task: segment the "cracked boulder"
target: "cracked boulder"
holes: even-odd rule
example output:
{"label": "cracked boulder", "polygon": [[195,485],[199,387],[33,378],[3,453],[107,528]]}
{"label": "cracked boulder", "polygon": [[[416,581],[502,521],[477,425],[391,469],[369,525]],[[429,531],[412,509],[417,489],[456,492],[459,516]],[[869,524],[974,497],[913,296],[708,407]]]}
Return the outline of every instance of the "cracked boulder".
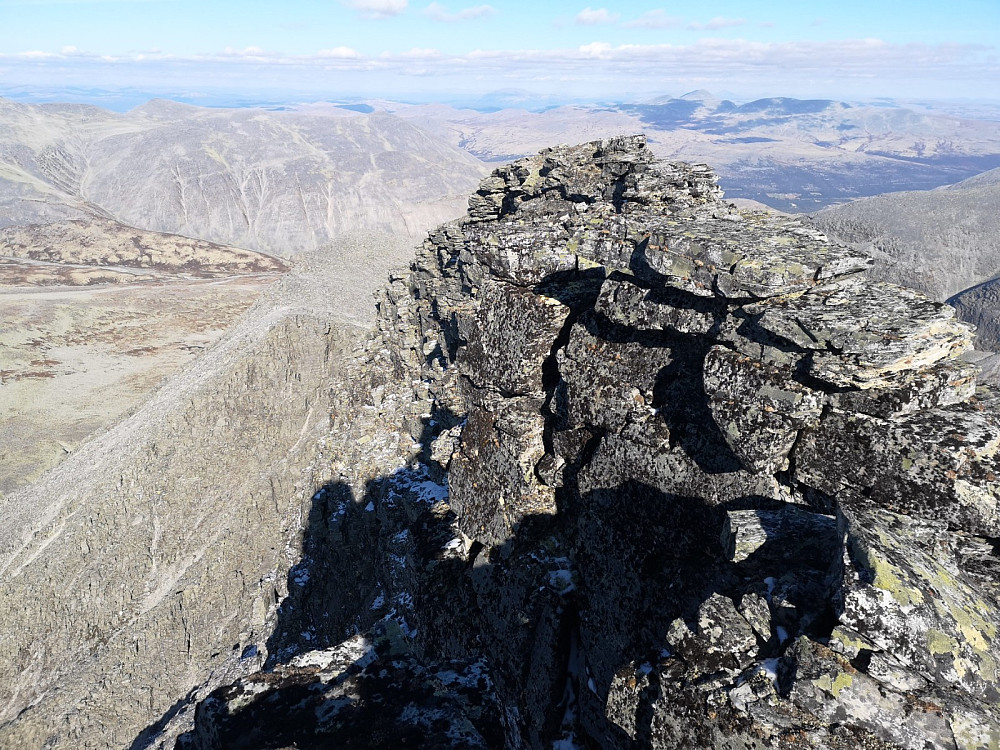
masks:
{"label": "cracked boulder", "polygon": [[459,450],[451,460],[449,480],[450,504],[458,516],[458,527],[468,536],[488,546],[500,545],[511,537],[521,522],[534,516],[552,516],[556,511],[554,488],[544,485],[536,474],[536,468],[546,452],[543,437],[545,421],[539,410],[541,405],[526,398],[495,402],[491,407],[476,407],[469,415],[461,434]]}
{"label": "cracked boulder", "polygon": [[947,523],[951,527],[992,537],[1000,536],[1000,456],[1000,420],[997,397],[983,391],[982,398],[888,420],[830,409],[816,426],[804,430],[794,452],[796,478],[832,496],[846,489],[866,495],[874,504],[899,512]]}

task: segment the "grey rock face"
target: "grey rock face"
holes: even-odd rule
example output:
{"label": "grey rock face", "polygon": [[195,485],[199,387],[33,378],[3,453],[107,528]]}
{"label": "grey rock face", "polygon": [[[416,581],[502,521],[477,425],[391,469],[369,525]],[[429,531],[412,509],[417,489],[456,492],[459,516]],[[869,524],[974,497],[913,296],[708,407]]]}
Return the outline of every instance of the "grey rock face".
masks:
{"label": "grey rock face", "polygon": [[789,379],[787,372],[721,346],[710,349],[704,362],[704,384],[713,418],[718,425],[726,427],[725,440],[747,470],[759,472],[770,467],[773,472],[787,467],[786,458],[802,428],[819,420],[823,404],[823,394]]}
{"label": "grey rock face", "polygon": [[[996,557],[997,488],[994,464],[1000,437],[993,391],[975,388],[975,369],[956,358],[970,346],[970,333],[945,306],[894,285],[864,283],[868,259],[788,220],[739,213],[724,204],[707,167],[655,162],[639,137],[551,149],[495,171],[470,201],[469,217],[430,234],[407,277],[394,279],[381,297],[379,331],[361,359],[393,372],[411,434],[427,455],[404,470],[447,481],[447,493],[428,505],[417,482],[400,474],[357,491],[378,520],[355,548],[366,572],[351,588],[370,587],[372,608],[355,616],[360,627],[377,617],[400,623],[413,659],[431,672],[442,659],[486,663],[509,721],[504,743],[541,748],[571,738],[597,747],[840,748],[980,748],[999,741]],[[203,736],[229,721],[204,709]],[[343,619],[324,636],[334,645],[349,635]],[[382,432],[385,423],[373,418],[350,429]]]}

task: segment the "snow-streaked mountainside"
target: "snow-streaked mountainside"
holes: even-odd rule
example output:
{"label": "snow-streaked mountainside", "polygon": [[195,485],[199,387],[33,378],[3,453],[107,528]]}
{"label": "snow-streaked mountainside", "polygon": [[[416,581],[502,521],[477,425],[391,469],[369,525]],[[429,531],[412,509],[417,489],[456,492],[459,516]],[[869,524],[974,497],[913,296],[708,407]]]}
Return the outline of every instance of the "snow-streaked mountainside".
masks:
{"label": "snow-streaked mountainside", "polygon": [[338,117],[258,110],[213,110],[156,100],[122,115],[87,105],[22,105],[0,99],[0,227],[96,216],[113,218],[135,227],[196,237],[285,256],[322,246],[340,233],[365,229],[419,236],[425,228],[461,212],[464,196],[484,172],[477,159],[399,118],[384,114],[365,115],[341,110]]}

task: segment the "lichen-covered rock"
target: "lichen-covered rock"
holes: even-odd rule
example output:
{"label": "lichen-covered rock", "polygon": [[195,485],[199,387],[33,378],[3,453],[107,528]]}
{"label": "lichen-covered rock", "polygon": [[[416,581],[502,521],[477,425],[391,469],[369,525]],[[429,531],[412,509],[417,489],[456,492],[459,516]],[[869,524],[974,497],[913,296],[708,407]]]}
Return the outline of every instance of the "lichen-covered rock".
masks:
{"label": "lichen-covered rock", "polygon": [[795,664],[795,678],[789,693],[789,700],[819,719],[832,724],[838,724],[855,731],[859,738],[885,743],[890,747],[911,750],[924,750],[932,737],[934,748],[955,748],[947,718],[935,703],[884,689],[881,683],[856,669],[845,659],[821,645],[806,638],[800,638],[788,654]]}
{"label": "lichen-covered rock", "polygon": [[450,473],[450,501],[459,518],[459,526],[464,533],[482,543],[492,545],[500,544],[512,536],[519,522],[533,515],[553,515],[556,511],[554,489],[541,483],[536,474],[536,467],[545,454],[543,438],[544,420],[533,402],[534,410],[522,407],[523,400],[472,410],[463,429],[458,454],[453,458]]}
{"label": "lichen-covered rock", "polygon": [[[406,277],[396,277],[380,299],[379,332],[365,356],[387,367],[406,401],[404,421],[421,461],[357,491],[372,520],[338,534],[326,571],[341,564],[350,541],[367,562],[343,577],[369,606],[351,623],[338,609],[339,641],[376,621],[397,622],[410,654],[382,675],[388,722],[406,685],[443,683],[438,664],[484,665],[492,680],[483,705],[503,707],[503,744],[516,747],[857,749],[985,748],[1000,742],[997,636],[999,396],[975,386],[976,368],[957,358],[970,346],[969,332],[946,308],[917,293],[863,279],[869,260],[791,219],[739,212],[724,202],[708,167],[656,161],[640,136],[555,148],[495,170],[470,200],[469,216],[430,233]],[[366,411],[335,423],[343,433],[387,428]],[[435,688],[461,714],[470,704],[450,683]],[[435,499],[420,499],[428,481]]]}
{"label": "lichen-covered rock", "polygon": [[829,395],[828,402],[842,411],[858,412],[888,419],[897,416],[927,410],[937,406],[946,406],[967,401],[975,394],[977,371],[976,365],[955,359],[944,359],[927,368],[905,371],[895,378],[895,382],[889,387],[838,391]]}
{"label": "lichen-covered rock", "polygon": [[1000,606],[993,597],[977,588],[946,553],[952,541],[943,523],[922,521],[869,506],[866,501],[857,497],[841,505],[840,520],[850,562],[845,568],[840,622],[870,642],[869,652],[883,652],[901,665],[942,685],[956,686],[995,705],[1000,701],[1000,644],[997,640]]}
{"label": "lichen-covered rock", "polygon": [[742,312],[753,321],[753,327],[777,341],[802,353],[801,367],[804,372],[834,386],[864,389],[892,384],[898,373],[927,367],[943,359],[955,357],[973,347],[969,326],[956,320],[953,308],[930,300],[920,293],[885,283],[870,284],[830,284],[809,293],[779,297],[745,307]]}
{"label": "lichen-covered rock", "polygon": [[850,490],[861,491],[886,508],[934,520],[943,520],[952,527],[993,537],[1000,534],[1000,485],[997,478],[1000,473],[1000,415],[992,407],[996,399],[984,394],[985,401],[973,400],[887,420],[830,408],[818,425],[804,430],[795,450],[796,475],[798,479],[831,495]]}
{"label": "lichen-covered rock", "polygon": [[463,372],[477,387],[491,390],[503,396],[527,396],[544,397],[544,366],[571,308],[557,299],[504,283],[486,282],[480,290],[478,314],[461,362]]}
{"label": "lichen-covered rock", "polygon": [[771,221],[764,223],[743,221],[739,215],[725,216],[731,221],[697,222],[692,224],[653,214],[644,222],[637,222],[634,214],[630,217],[643,265],[650,271],[667,279],[671,283],[696,294],[737,299],[747,299],[785,295],[801,291],[834,278],[863,271],[871,264],[869,259],[849,249],[830,245],[822,234],[792,222]]}
{"label": "lichen-covered rock", "polygon": [[649,432],[661,432],[666,437],[667,427],[655,413],[656,389],[659,380],[675,359],[671,347],[654,342],[634,340],[604,332],[594,318],[587,317],[571,327],[568,343],[558,351],[557,356],[568,418],[575,424],[587,424],[616,429],[630,423],[649,422]]}
{"label": "lichen-covered rock", "polygon": [[725,309],[713,300],[685,293],[672,287],[654,286],[641,286],[634,278],[618,272],[609,277],[603,285],[595,305],[595,312],[613,324],[635,332],[656,331],[675,331],[679,333],[706,334],[710,332],[720,317],[725,314]]}
{"label": "lichen-covered rock", "polygon": [[757,651],[757,640],[749,623],[740,615],[731,599],[714,592],[698,609],[695,622],[695,629],[691,630],[683,620],[675,620],[666,636],[666,643],[670,650],[690,663],[696,663],[706,676],[727,672],[734,678],[752,661]]}
{"label": "lichen-covered rock", "polygon": [[788,373],[761,361],[716,345],[706,355],[704,366],[704,385],[712,415],[727,443],[746,469],[757,473],[769,468],[771,473],[788,467],[786,458],[801,430],[819,420],[824,400],[822,394],[790,379]]}

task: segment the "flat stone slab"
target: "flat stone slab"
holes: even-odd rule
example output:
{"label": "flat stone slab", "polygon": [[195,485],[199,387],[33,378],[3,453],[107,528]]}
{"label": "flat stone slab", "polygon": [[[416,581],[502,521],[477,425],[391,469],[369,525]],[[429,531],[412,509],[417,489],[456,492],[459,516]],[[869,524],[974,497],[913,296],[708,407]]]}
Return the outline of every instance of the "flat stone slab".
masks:
{"label": "flat stone slab", "polygon": [[777,298],[745,307],[744,312],[753,319],[755,327],[775,340],[812,355],[804,368],[809,374],[836,386],[870,388],[890,384],[897,373],[927,367],[943,359],[953,358],[973,347],[970,327],[956,320],[953,308],[931,300],[921,293],[886,283],[870,283],[861,287],[851,284],[827,286],[810,293]]}
{"label": "flat stone slab", "polygon": [[995,395],[982,389],[983,399],[935,409],[892,420],[829,409],[817,426],[803,430],[794,452],[796,479],[832,495],[848,489],[864,492],[872,505],[947,523],[950,527],[992,537],[1000,536],[1000,426]]}
{"label": "flat stone slab", "polygon": [[631,216],[630,237],[640,249],[649,269],[666,277],[669,281],[697,294],[739,299],[772,297],[804,290],[837,277],[866,271],[872,260],[856,250],[830,243],[825,236],[792,220],[769,217],[701,217],[685,220],[660,215]]}

